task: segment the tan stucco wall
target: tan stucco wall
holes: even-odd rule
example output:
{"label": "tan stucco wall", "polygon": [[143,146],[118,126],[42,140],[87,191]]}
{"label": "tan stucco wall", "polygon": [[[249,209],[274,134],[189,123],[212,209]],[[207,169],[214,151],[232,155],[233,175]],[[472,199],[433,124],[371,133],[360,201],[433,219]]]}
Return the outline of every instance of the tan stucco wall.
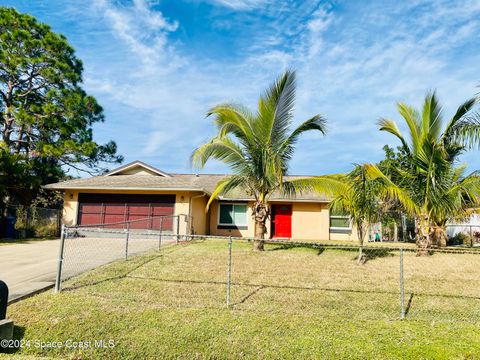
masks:
{"label": "tan stucco wall", "polygon": [[[175,194],[176,200],[174,211],[174,215],[191,214],[193,219],[190,223],[181,218],[179,225],[180,234],[194,233],[200,235],[233,236],[254,237],[254,220],[252,216],[252,208],[253,202],[248,202],[247,229],[218,229],[218,201],[213,202],[208,213],[204,211],[209,196],[198,197],[202,193],[185,191],[177,192],[167,191],[127,190],[123,191],[113,190],[81,190],[82,193],[111,193],[134,194]],[[335,233],[329,231],[329,214],[328,203],[312,203],[292,202],[292,238],[299,240],[345,240],[358,241],[355,227],[351,232]],[[63,222],[67,225],[76,224],[78,208],[78,190],[66,190],[64,199]],[[270,220],[268,220],[266,238],[270,238]]]}
{"label": "tan stucco wall", "polygon": [[327,240],[329,237],[329,215],[328,204],[324,203],[305,203],[297,202],[292,204],[292,236],[294,239],[305,240]]}
{"label": "tan stucco wall", "polygon": [[357,232],[355,227],[354,226],[350,232],[343,232],[339,233],[333,232],[330,233],[330,239],[333,240],[343,240],[354,241],[358,241],[358,239]]}
{"label": "tan stucco wall", "polygon": [[254,220],[252,216],[252,208],[253,202],[248,202],[247,207],[247,219],[248,223],[247,225],[247,229],[218,229],[219,201],[214,201],[210,206],[210,234],[217,236],[254,237]]}
{"label": "tan stucco wall", "polygon": [[[306,203],[296,202],[292,204],[292,238],[300,240],[327,240],[329,237],[329,215],[328,204],[324,203]],[[233,236],[254,237],[254,220],[252,214],[252,208],[253,202],[248,202],[248,211],[247,215],[248,221],[248,229],[218,229],[218,201],[214,201],[210,208],[210,231],[212,235],[221,236]],[[271,222],[269,218],[267,225],[267,233],[264,237],[271,238]]]}
{"label": "tan stucco wall", "polygon": [[66,190],[64,194],[64,204],[62,216],[62,222],[66,225],[70,226],[76,224],[76,220],[78,207],[78,192],[74,191]]}
{"label": "tan stucco wall", "polygon": [[205,196],[198,197],[198,195],[192,195],[191,202],[191,208],[192,224],[191,233],[198,235],[204,235],[208,234],[208,215],[206,211],[206,205],[208,200],[208,196],[204,195]]}
{"label": "tan stucco wall", "polygon": [[[130,169],[124,170],[120,173],[123,175],[141,175],[154,176],[158,176],[158,175],[151,171],[142,167],[138,166],[139,167],[134,167]],[[114,176],[122,176],[120,175],[111,175]]]}

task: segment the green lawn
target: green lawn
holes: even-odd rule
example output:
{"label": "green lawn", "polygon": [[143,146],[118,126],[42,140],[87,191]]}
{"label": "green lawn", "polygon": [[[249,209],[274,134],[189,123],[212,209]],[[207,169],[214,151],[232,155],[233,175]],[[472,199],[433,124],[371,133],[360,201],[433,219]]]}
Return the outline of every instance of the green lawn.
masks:
{"label": "green lawn", "polygon": [[225,241],[209,240],[176,246],[105,266],[68,281],[61,294],[45,293],[12,305],[8,314],[16,323],[15,337],[25,340],[58,341],[115,340],[115,348],[57,349],[24,348],[9,355],[25,355],[79,358],[241,358],[428,358],[443,359],[480,357],[480,255],[436,253],[426,258],[417,258],[412,251],[404,251],[404,261],[407,319],[399,321],[399,251],[368,249],[366,264],[356,264],[356,250],[352,248],[325,249],[269,245],[264,253],[252,253],[248,242],[233,242],[231,310],[225,307],[227,259],[228,249]]}

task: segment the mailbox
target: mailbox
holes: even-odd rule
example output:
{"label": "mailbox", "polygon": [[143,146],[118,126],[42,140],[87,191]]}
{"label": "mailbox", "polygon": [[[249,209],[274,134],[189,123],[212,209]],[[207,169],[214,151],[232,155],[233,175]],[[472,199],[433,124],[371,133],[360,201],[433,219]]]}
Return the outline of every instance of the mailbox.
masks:
{"label": "mailbox", "polygon": [[6,314],[8,299],[8,287],[4,281],[0,280],[0,320],[2,320],[6,319]]}
{"label": "mailbox", "polygon": [[6,319],[7,306],[8,302],[8,287],[4,281],[0,280],[0,340],[5,339],[10,340],[13,336],[13,321]]}

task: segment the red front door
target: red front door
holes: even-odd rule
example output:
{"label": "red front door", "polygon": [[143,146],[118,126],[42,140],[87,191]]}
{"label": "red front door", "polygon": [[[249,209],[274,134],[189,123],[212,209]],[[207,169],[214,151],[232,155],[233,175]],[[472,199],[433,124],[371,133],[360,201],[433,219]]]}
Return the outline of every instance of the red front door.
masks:
{"label": "red front door", "polygon": [[292,206],[283,204],[276,204],[272,206],[272,237],[283,238],[291,238],[291,227]]}

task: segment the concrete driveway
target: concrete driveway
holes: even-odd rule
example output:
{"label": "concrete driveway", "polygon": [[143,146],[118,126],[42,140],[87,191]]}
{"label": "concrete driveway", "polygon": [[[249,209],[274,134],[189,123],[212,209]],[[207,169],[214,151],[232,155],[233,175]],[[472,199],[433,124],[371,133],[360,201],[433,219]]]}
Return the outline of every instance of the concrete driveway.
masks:
{"label": "concrete driveway", "polygon": [[29,243],[24,243],[4,245],[0,246],[0,279],[6,282],[9,288],[9,301],[11,301],[54,284],[55,280],[57,259],[59,248],[59,240],[53,240],[33,241]]}
{"label": "concrete driveway", "polygon": [[[115,260],[124,259],[127,251],[129,257],[152,250],[158,250],[160,244],[158,233],[144,234],[146,233],[131,231],[128,242],[126,242],[125,233],[99,232],[97,228],[92,231],[84,229],[75,231],[75,236],[67,237],[64,246],[64,257],[62,273],[62,281]],[[57,239],[5,245],[0,246],[0,279],[6,282],[9,288],[9,302],[53,285],[55,282],[60,241]],[[175,236],[171,234],[162,234],[161,248],[175,244]]]}

